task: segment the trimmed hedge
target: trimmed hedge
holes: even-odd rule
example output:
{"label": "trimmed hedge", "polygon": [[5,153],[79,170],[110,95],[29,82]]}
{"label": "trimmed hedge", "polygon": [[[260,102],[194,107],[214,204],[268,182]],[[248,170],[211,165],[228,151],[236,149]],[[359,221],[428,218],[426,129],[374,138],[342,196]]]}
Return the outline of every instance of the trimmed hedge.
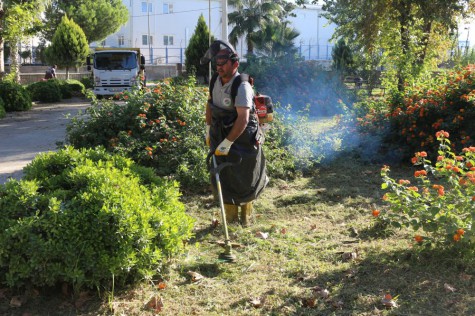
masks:
{"label": "trimmed hedge", "polygon": [[70,146],[58,151],[40,154],[24,169],[25,175],[21,181],[11,180],[0,187],[0,283],[13,287],[36,286],[51,286],[66,282],[73,285],[75,289],[109,286],[113,279],[117,285],[152,278],[160,268],[166,258],[184,250],[184,241],[191,237],[193,220],[185,212],[184,205],[180,202],[177,183],[158,178],[151,169],[135,165],[130,159],[107,153],[102,149],[76,150]]}
{"label": "trimmed hedge", "polygon": [[4,106],[4,102],[2,98],[0,96],[0,118],[1,118],[5,117],[6,113]]}
{"label": "trimmed hedge", "polygon": [[66,83],[69,88],[69,89],[72,94],[72,96],[84,96],[86,91],[85,85],[80,81],[78,80],[72,79],[68,79],[63,81]]}
{"label": "trimmed hedge", "polygon": [[33,83],[28,86],[28,90],[31,95],[32,100],[36,101],[49,102],[56,102],[61,101],[62,96],[62,92],[58,80],[53,79],[45,81],[41,81]]}
{"label": "trimmed hedge", "polygon": [[7,112],[16,111],[25,111],[31,109],[32,103],[30,95],[26,89],[22,85],[15,83],[11,81],[0,81],[0,96],[3,100],[4,104],[4,107]]}

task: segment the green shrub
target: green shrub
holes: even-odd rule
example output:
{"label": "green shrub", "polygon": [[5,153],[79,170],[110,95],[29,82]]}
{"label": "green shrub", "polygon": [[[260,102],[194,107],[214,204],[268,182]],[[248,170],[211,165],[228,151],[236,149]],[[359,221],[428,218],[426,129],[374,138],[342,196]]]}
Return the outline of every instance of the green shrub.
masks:
{"label": "green shrub", "polygon": [[4,103],[2,98],[0,96],[0,118],[1,118],[5,117],[6,113],[4,106]]}
{"label": "green shrub", "polygon": [[69,89],[71,92],[73,96],[84,96],[86,89],[84,85],[81,81],[73,79],[69,79],[65,80],[65,82],[69,87]]}
{"label": "green shrub", "polygon": [[33,83],[28,86],[28,90],[31,96],[32,100],[36,101],[49,102],[56,102],[61,101],[61,93],[60,86],[58,80],[53,79],[45,81],[41,81]]}
{"label": "green shrub", "polygon": [[71,98],[73,96],[73,92],[72,87],[65,81],[67,80],[59,80],[55,79],[53,80],[57,81],[60,89],[62,98],[67,99]]}
{"label": "green shrub", "polygon": [[94,86],[92,77],[88,76],[90,77],[82,77],[80,80],[80,82],[84,85],[85,89],[92,89],[93,87]]}
{"label": "green shrub", "polygon": [[38,155],[24,170],[26,175],[21,181],[11,180],[0,186],[0,282],[9,286],[49,286],[64,282],[73,284],[75,288],[86,287],[108,286],[112,280],[121,284],[151,278],[166,258],[181,251],[184,247],[183,241],[191,237],[192,219],[185,214],[184,205],[180,202],[176,183],[170,182],[154,176],[153,171],[144,167],[137,166],[129,159],[106,153],[104,149],[75,151],[71,146],[58,151]]}
{"label": "green shrub", "polygon": [[13,81],[0,81],[0,96],[4,102],[4,107],[7,112],[16,111],[25,111],[31,109],[32,103],[30,95],[24,87],[14,82]]}

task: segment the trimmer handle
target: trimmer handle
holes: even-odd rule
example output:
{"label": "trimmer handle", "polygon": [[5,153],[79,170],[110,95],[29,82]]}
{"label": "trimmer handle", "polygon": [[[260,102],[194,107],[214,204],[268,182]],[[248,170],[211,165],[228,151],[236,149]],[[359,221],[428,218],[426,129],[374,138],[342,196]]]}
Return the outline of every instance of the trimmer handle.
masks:
{"label": "trimmer handle", "polygon": [[217,174],[219,175],[222,170],[223,169],[227,167],[240,164],[242,161],[242,157],[239,153],[232,151],[229,152],[229,154],[233,153],[234,156],[238,157],[238,161],[234,162],[225,162],[218,165],[216,163],[215,159],[213,159],[213,167],[211,163],[211,159],[214,155],[215,157],[214,151],[210,151],[208,154],[206,159],[206,163],[210,171],[210,173],[214,175]]}

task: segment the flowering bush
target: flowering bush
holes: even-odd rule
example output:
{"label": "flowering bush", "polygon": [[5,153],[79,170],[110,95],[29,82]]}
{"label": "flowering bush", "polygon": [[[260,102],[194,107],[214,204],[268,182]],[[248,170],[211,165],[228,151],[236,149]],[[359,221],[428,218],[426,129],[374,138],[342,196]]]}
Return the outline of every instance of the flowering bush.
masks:
{"label": "flowering bush", "polygon": [[437,139],[440,143],[437,160],[434,167],[428,159],[425,151],[417,152],[412,159],[413,164],[424,168],[414,172],[416,183],[403,179],[397,181],[388,176],[389,167],[383,166],[381,173],[383,180],[382,189],[390,191],[383,196],[383,200],[390,205],[389,210],[385,211],[373,210],[373,215],[387,222],[396,227],[404,226],[413,228],[417,232],[420,228],[426,235],[418,234],[414,236],[414,240],[419,243],[441,242],[464,243],[475,244],[475,229],[473,225],[475,218],[475,147],[468,147],[464,148],[461,155],[456,155],[452,150],[448,132],[440,131],[435,134]]}
{"label": "flowering bush", "polygon": [[204,115],[208,89],[195,86],[194,77],[178,84],[172,81],[161,81],[155,87],[119,94],[114,98],[120,102],[105,100],[100,102],[96,101],[87,110],[88,117],[75,117],[67,127],[67,142],[78,148],[88,148],[102,145],[110,151],[121,154],[130,158],[141,165],[155,168],[159,175],[166,176],[175,176],[183,185],[188,186],[206,183],[209,179],[204,163],[207,151],[204,145]]}
{"label": "flowering bush", "polygon": [[382,136],[382,141],[385,145],[390,146],[397,150],[400,157],[409,157],[413,152],[423,150],[427,152],[430,157],[437,155],[438,146],[433,135],[437,131],[442,129],[451,133],[453,140],[451,144],[453,150],[459,151],[464,147],[474,145],[475,131],[472,127],[475,121],[475,69],[472,65],[458,71],[444,73],[436,78],[432,78],[419,86],[407,87],[404,93],[393,92],[385,101],[386,105],[383,112],[372,107],[366,113],[360,113],[355,121],[356,128],[363,135]]}

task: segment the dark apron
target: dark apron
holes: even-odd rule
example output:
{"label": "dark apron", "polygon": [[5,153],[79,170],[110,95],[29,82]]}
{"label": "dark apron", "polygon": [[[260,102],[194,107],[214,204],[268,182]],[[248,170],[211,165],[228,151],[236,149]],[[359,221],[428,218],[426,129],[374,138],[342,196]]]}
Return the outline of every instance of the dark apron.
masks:
{"label": "dark apron", "polygon": [[[219,173],[224,203],[238,205],[246,203],[256,199],[265,187],[268,181],[265,168],[265,158],[260,141],[263,140],[262,132],[259,128],[258,122],[255,114],[251,113],[247,127],[233,144],[228,156],[216,156],[218,165],[225,162],[235,162],[239,161],[239,156],[242,160],[241,163],[230,166],[223,169]],[[210,149],[214,153],[215,149],[230,132],[237,117],[237,112],[235,108],[231,110],[227,110],[211,105],[212,117],[212,121],[210,131]],[[216,182],[215,177],[211,177],[211,183],[216,191]]]}

